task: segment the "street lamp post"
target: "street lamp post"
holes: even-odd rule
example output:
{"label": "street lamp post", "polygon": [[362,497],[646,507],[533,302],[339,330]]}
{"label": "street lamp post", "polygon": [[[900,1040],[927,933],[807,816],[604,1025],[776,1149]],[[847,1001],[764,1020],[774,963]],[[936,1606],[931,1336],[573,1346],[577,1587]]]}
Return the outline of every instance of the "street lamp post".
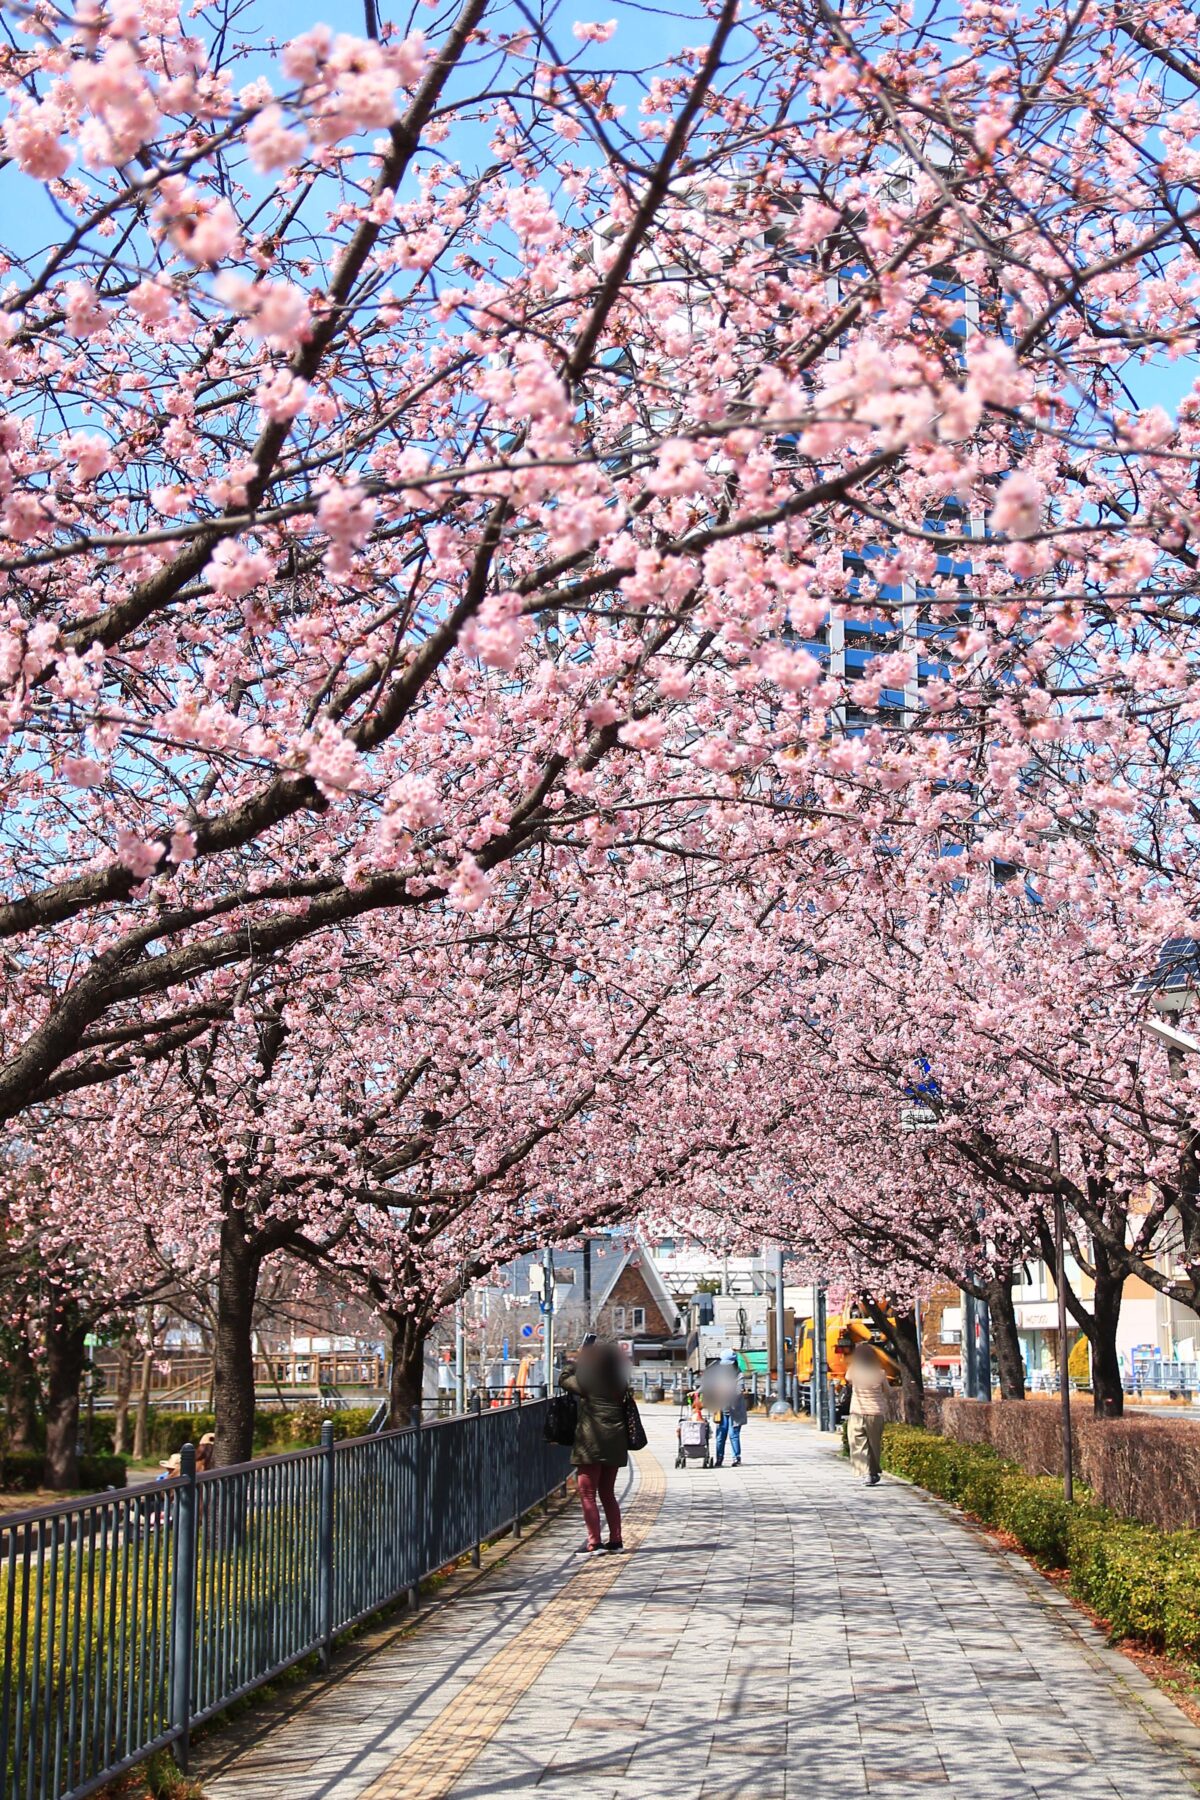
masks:
{"label": "street lamp post", "polygon": [[464,1300],[461,1295],[457,1302],[455,1312],[455,1359],[456,1411],[460,1415],[466,1411],[466,1338]]}
{"label": "street lamp post", "polygon": [[544,1290],[541,1304],[544,1328],[544,1378],[545,1392],[548,1397],[553,1391],[554,1359],[554,1275],[552,1250],[548,1247],[543,1251]]}
{"label": "street lamp post", "polygon": [[777,1376],[776,1399],[770,1408],[771,1416],[784,1417],[792,1415],[785,1396],[786,1390],[786,1341],[784,1307],[784,1255],[782,1246],[776,1246],[774,1252],[775,1328],[775,1347]]}
{"label": "street lamp post", "polygon": [[827,1343],[826,1296],[823,1288],[814,1283],[812,1331],[813,1336],[810,1408],[812,1421],[819,1429],[826,1430],[827,1393]]}

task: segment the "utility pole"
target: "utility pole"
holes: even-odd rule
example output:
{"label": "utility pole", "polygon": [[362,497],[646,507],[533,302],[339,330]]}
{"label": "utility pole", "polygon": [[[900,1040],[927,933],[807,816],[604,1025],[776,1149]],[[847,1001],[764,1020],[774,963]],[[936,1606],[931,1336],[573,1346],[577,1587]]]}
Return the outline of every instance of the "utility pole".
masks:
{"label": "utility pole", "polygon": [[1073,1499],[1073,1441],[1067,1349],[1067,1311],[1065,1293],[1065,1224],[1063,1200],[1059,1180],[1061,1156],[1059,1132],[1055,1128],[1051,1133],[1051,1161],[1054,1177],[1054,1216],[1055,1276],[1058,1323],[1060,1403],[1064,1498],[1070,1504]]}
{"label": "utility pole", "polygon": [[584,1320],[583,1337],[592,1330],[592,1239],[585,1235],[583,1240],[582,1259],[582,1291]]}
{"label": "utility pole", "polygon": [[464,1298],[460,1295],[456,1305],[455,1316],[455,1367],[456,1389],[456,1412],[461,1416],[466,1410],[466,1338]]}

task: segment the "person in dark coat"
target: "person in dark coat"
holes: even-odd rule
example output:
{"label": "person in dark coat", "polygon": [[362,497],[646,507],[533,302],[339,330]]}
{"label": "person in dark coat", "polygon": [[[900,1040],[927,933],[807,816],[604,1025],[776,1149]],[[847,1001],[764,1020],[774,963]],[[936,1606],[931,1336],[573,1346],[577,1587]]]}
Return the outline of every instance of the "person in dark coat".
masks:
{"label": "person in dark coat", "polygon": [[615,1491],[617,1472],[628,1463],[629,1449],[625,1407],[628,1379],[623,1357],[614,1343],[597,1340],[582,1347],[575,1362],[566,1366],[560,1378],[560,1386],[577,1397],[578,1417],[570,1461],[576,1470],[578,1490],[588,1539],[580,1548],[581,1555],[602,1552],[600,1507],[608,1524],[608,1551],[617,1552],[623,1549],[621,1512]]}

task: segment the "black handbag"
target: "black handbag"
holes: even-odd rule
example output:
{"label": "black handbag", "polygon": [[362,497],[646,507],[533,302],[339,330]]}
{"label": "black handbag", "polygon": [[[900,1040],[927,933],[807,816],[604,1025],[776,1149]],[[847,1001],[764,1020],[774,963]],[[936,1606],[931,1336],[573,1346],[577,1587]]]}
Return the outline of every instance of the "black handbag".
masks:
{"label": "black handbag", "polygon": [[570,1448],[574,1445],[578,1421],[578,1406],[575,1394],[563,1391],[551,1397],[548,1403],[544,1425],[544,1436],[548,1442]]}
{"label": "black handbag", "polygon": [[630,1448],[635,1451],[646,1447],[648,1440],[647,1435],[631,1390],[626,1390],[624,1405],[627,1439]]}

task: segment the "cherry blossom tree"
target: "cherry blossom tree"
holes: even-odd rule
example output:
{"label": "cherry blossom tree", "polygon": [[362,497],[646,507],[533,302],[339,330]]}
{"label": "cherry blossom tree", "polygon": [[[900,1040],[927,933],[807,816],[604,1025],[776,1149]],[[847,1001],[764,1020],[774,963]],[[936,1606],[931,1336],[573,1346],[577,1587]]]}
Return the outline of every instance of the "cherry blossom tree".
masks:
{"label": "cherry blossom tree", "polygon": [[418,1394],[424,1341],[437,1316],[471,1283],[533,1242],[554,1241],[632,1214],[641,1195],[731,1156],[754,1124],[728,1076],[740,1064],[761,1068],[762,1016],[788,917],[748,881],[731,883],[727,869],[679,871],[675,857],[643,858],[556,901],[547,878],[540,893],[493,898],[447,936],[447,921],[430,913],[415,937],[386,914],[261,968],[244,984],[230,1018],[190,1044],[91,1094],[85,1091],[28,1115],[71,1224],[120,1215],[126,1230],[143,1234],[174,1278],[215,1282],[215,1388],[219,1460],[248,1456],[255,1408],[251,1330],[263,1264],[281,1253],[353,1277],[382,1313],[395,1342],[393,1407],[401,1417]]}
{"label": "cherry blossom tree", "polygon": [[[601,853],[704,831],[713,856],[768,856],[801,832],[862,867],[881,835],[973,837],[1066,887],[1099,864],[1163,878],[1159,922],[1179,922],[1193,905],[1186,711],[1194,677],[1191,473],[1197,408],[1137,405],[1113,370],[1185,353],[1193,340],[1192,72],[1173,12],[1143,30],[1120,7],[1012,22],[981,10],[943,34],[884,9],[846,19],[817,4],[713,9],[705,41],[638,73],[619,72],[608,30],[473,1],[419,31],[367,19],[361,38],[317,27],[275,48],[263,6],[181,20],[170,1],[115,3],[104,11],[9,5],[4,336],[5,824],[0,929],[9,947],[0,1042],[0,1109],[9,1118],[194,1043],[235,1008],[248,965],[384,909],[467,913],[559,833],[586,835]],[[805,647],[828,616],[894,620],[898,643],[860,676],[841,677]],[[929,655],[918,706],[888,709]],[[871,553],[856,591],[844,560]],[[848,708],[875,724],[846,736]]]}

